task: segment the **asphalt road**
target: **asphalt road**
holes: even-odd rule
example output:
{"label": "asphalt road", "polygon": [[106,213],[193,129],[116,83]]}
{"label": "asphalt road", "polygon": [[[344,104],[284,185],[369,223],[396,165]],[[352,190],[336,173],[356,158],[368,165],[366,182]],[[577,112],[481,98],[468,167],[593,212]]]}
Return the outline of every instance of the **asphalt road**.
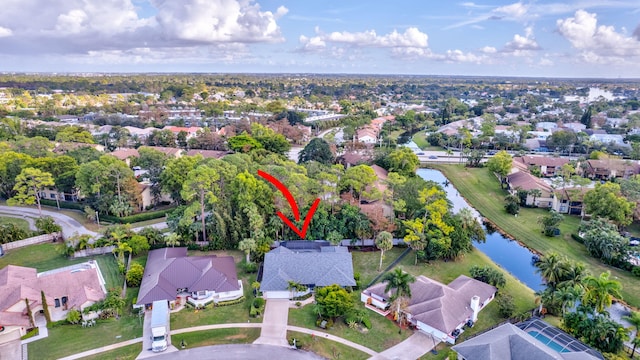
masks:
{"label": "asphalt road", "polygon": [[235,345],[223,345],[200,347],[192,349],[182,349],[181,351],[157,355],[152,358],[155,360],[164,360],[183,359],[194,360],[192,359],[205,360],[221,359],[230,360],[263,359],[311,360],[320,360],[324,358],[310,352],[282,347],[283,346],[261,345],[252,344],[248,345],[233,344]]}

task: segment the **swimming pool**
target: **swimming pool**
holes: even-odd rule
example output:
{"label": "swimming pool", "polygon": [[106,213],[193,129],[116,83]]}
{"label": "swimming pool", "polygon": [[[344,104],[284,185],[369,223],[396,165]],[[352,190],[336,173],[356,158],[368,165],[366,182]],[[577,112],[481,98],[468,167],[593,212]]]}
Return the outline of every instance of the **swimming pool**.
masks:
{"label": "swimming pool", "polygon": [[566,348],[550,339],[546,336],[542,334],[537,331],[528,331],[528,334],[535,338],[544,344],[548,347],[557,352],[570,352],[570,350],[566,349]]}

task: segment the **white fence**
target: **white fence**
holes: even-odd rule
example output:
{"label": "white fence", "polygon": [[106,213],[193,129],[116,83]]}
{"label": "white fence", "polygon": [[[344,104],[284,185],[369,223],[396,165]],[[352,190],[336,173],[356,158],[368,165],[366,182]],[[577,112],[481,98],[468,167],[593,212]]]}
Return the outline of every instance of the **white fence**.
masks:
{"label": "white fence", "polygon": [[76,251],[72,256],[74,258],[85,257],[97,255],[101,255],[109,253],[112,253],[115,247],[116,246],[113,245],[109,246],[94,248],[89,248]]}
{"label": "white fence", "polygon": [[48,242],[62,241],[63,237],[61,232],[55,232],[57,233],[45,234],[41,235],[21,240],[7,243],[1,245],[3,251],[9,250],[23,247],[35,244],[43,243]]}

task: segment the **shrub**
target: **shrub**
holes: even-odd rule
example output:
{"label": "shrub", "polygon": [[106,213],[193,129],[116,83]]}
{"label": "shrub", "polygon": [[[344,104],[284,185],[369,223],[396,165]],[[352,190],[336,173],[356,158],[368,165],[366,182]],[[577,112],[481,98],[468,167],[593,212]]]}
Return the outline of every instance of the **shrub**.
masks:
{"label": "shrub", "polygon": [[145,221],[161,218],[165,216],[174,210],[174,208],[169,208],[171,209],[167,209],[149,212],[145,212],[124,217],[119,217],[108,215],[100,215],[100,219],[102,220],[120,224],[128,224]]}
{"label": "shrub", "polygon": [[81,318],[81,312],[76,309],[70,309],[67,314],[66,321],[71,324],[77,324],[80,322]]}
{"label": "shrub", "polygon": [[265,300],[262,298],[259,297],[254,299],[253,304],[254,307],[259,308],[263,307],[265,304]]}
{"label": "shrub", "polygon": [[506,318],[510,318],[515,312],[515,305],[513,299],[510,295],[506,294],[499,294],[496,299],[498,306],[500,315]]}
{"label": "shrub", "polygon": [[[65,202],[61,201],[59,204],[61,208],[77,210],[79,210],[83,211],[85,205],[81,203],[73,202]],[[55,200],[43,199],[41,199],[40,202],[43,205],[57,207],[57,204]]]}
{"label": "shrub", "polygon": [[631,271],[633,275],[638,276],[636,277],[640,277],[640,266],[634,266]]}
{"label": "shrub", "polygon": [[244,272],[248,274],[252,273],[256,273],[258,269],[258,267],[256,263],[251,263],[253,262],[248,263],[246,262],[242,262],[241,265],[243,269]]}
{"label": "shrub", "polygon": [[474,264],[469,270],[471,277],[475,279],[495,286],[499,288],[506,286],[506,280],[503,273],[496,269],[489,266],[480,267]]}
{"label": "shrub", "polygon": [[36,219],[35,223],[36,227],[41,234],[49,234],[62,231],[61,226],[55,223],[54,219],[50,216],[47,216]]}
{"label": "shrub", "polygon": [[371,321],[369,317],[367,316],[362,319],[362,323],[367,329],[371,329],[372,327]]}
{"label": "shrub", "polygon": [[245,299],[244,296],[243,296],[238,299],[235,300],[223,301],[216,303],[216,306],[226,306],[238,304],[244,302]]}
{"label": "shrub", "polygon": [[126,275],[126,278],[127,286],[132,287],[139,287],[144,273],[144,269],[143,266],[138,263],[133,263],[130,268]]}

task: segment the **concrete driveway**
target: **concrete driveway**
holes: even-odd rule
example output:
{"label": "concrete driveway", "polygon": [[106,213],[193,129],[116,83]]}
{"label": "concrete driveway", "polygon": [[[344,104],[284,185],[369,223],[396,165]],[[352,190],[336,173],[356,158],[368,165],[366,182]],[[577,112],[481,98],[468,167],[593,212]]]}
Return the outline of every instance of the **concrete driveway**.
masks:
{"label": "concrete driveway", "polygon": [[432,340],[432,337],[420,331],[416,331],[414,334],[402,342],[384,351],[377,355],[370,358],[370,360],[409,360],[418,359],[431,350],[440,342],[436,340]]}
{"label": "concrete driveway", "polygon": [[289,299],[267,299],[266,304],[265,313],[263,318],[261,335],[253,344],[260,344],[280,346],[289,347],[286,335],[287,331],[289,304]]}
{"label": "concrete driveway", "polygon": [[171,335],[169,335],[168,340],[168,347],[164,352],[160,353],[155,353],[151,350],[152,346],[151,335],[151,316],[152,310],[145,310],[142,343],[142,351],[136,359],[141,359],[158,356],[158,354],[163,354],[177,352],[178,350],[175,346],[171,345]]}

